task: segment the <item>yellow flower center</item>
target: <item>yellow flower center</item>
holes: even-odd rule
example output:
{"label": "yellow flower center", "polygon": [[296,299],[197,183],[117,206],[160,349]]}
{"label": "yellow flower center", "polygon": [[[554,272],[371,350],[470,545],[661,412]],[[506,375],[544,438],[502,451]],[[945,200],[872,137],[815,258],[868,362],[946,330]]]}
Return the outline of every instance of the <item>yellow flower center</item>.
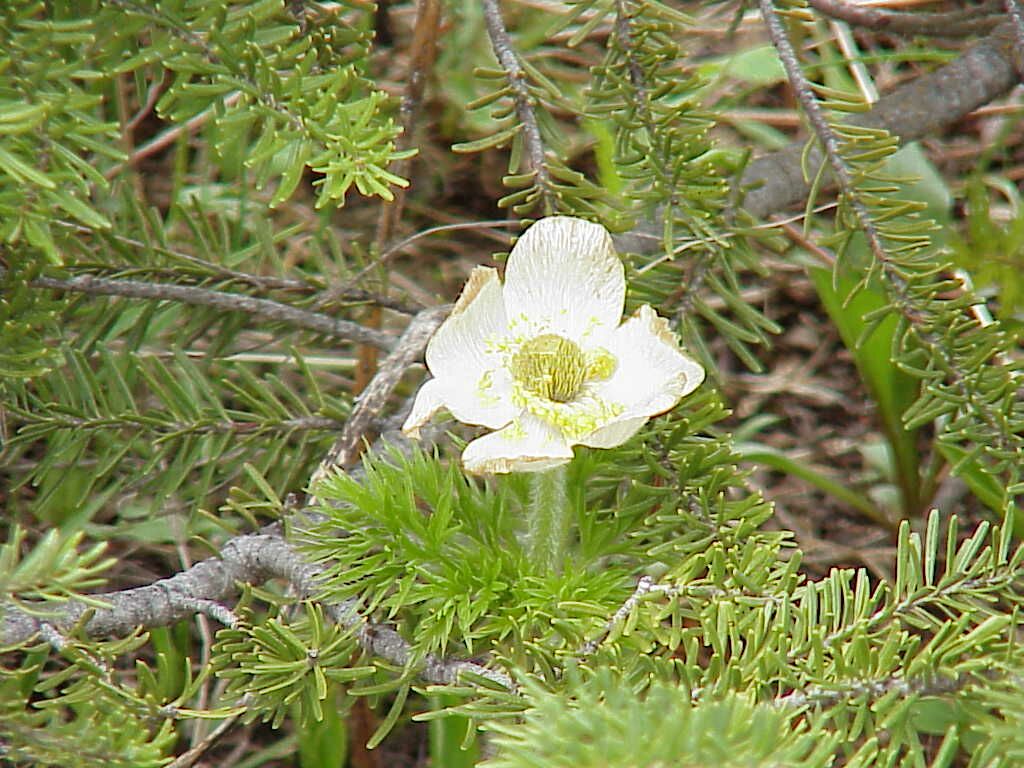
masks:
{"label": "yellow flower center", "polygon": [[540,397],[553,402],[566,403],[574,399],[585,381],[608,378],[614,370],[615,361],[607,351],[602,349],[585,354],[576,343],[556,334],[544,334],[524,342],[512,358],[510,369],[513,377],[523,388]]}
{"label": "yellow flower center", "polygon": [[544,334],[525,342],[515,354],[511,362],[511,374],[525,388],[539,396],[557,402],[568,402],[575,396],[583,382],[586,371],[586,359],[581,349],[574,342],[555,334]]}

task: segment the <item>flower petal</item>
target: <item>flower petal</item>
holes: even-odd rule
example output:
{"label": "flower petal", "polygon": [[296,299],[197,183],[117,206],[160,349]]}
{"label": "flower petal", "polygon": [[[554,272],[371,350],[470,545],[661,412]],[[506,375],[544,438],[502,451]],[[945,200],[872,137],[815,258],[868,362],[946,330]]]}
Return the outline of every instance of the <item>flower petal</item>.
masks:
{"label": "flower petal", "polygon": [[650,306],[644,305],[630,318],[618,328],[609,340],[608,350],[616,360],[616,369],[607,380],[591,382],[593,394],[604,401],[621,405],[624,409],[614,422],[604,427],[636,418],[646,418],[668,411],[684,396],[696,389],[706,376],[703,367],[683,353],[676,337],[669,328],[667,320],[658,316]]}
{"label": "flower petal", "polygon": [[420,436],[420,428],[430,420],[436,412],[445,407],[445,396],[444,387],[438,379],[432,379],[425,382],[418,391],[410,413],[402,427],[402,432],[406,435],[418,440]]}
{"label": "flower petal", "polygon": [[650,419],[646,416],[626,418],[613,422],[596,430],[590,434],[580,439],[579,443],[586,446],[603,449],[612,448],[622,444],[635,435],[644,424]]}
{"label": "flower petal", "polygon": [[507,322],[501,286],[496,269],[476,267],[472,272],[451,313],[428,343],[425,355],[428,368],[435,378],[443,379],[450,378],[479,380],[484,373],[500,365],[500,357],[490,342],[505,336],[507,332]]}
{"label": "flower petal", "polygon": [[406,435],[418,439],[420,427],[429,421],[438,410],[446,409],[460,422],[499,429],[509,424],[518,412],[512,401],[512,382],[508,373],[503,368],[486,372],[476,380],[468,378],[434,378],[424,383],[417,394],[411,412],[402,428]]}
{"label": "flower petal", "polygon": [[525,415],[501,430],[481,437],[469,443],[463,453],[462,460],[465,471],[473,474],[539,471],[567,463],[573,458],[572,448],[560,434],[536,417]]}
{"label": "flower petal", "polygon": [[555,216],[539,220],[520,237],[513,248],[507,263],[504,296],[507,315],[513,330],[532,335],[538,332],[559,334],[588,348],[601,345],[621,319],[625,294],[624,268],[614,249],[610,235],[601,225],[570,217]]}

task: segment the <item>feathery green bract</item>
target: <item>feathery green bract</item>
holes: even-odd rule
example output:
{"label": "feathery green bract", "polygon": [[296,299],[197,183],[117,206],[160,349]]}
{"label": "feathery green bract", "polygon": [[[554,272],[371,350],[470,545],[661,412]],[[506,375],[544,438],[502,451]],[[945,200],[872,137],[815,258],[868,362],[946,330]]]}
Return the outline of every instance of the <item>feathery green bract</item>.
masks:
{"label": "feathery green bract", "polygon": [[[652,569],[673,579],[714,570],[721,581],[735,586],[731,572],[751,563],[736,541],[750,535],[770,512],[761,499],[740,493],[732,467],[734,457],[722,442],[692,433],[722,415],[717,401],[697,402],[691,419],[662,419],[646,441],[635,440],[616,450],[589,452],[575,464],[568,487],[589,490],[570,499],[579,537],[560,576],[533,574],[522,549],[522,511],[526,500],[523,477],[503,478],[492,486],[468,479],[455,465],[444,466],[425,454],[367,462],[363,476],[335,475],[314,489],[325,518],[302,533],[309,552],[327,567],[324,590],[331,600],[357,599],[366,615],[408,623],[415,655],[493,652],[516,660],[527,669],[550,670],[601,630],[604,622],[630,593],[638,577]],[[760,533],[767,553],[774,553],[784,536]],[[650,472],[654,465],[667,481],[660,490]]]}
{"label": "feathery green bract", "polygon": [[725,768],[746,768],[750,766],[784,766],[790,768],[824,768],[832,764],[836,736],[821,733],[819,718],[804,719],[796,713],[754,703],[734,695],[717,701],[693,703],[686,689],[661,683],[653,683],[641,699],[634,683],[602,669],[587,680],[573,674],[567,697],[530,684],[526,696],[531,705],[520,724],[494,724],[496,757],[487,764],[496,768],[604,768],[608,766],[721,766]]}
{"label": "feathery green bract", "polygon": [[278,727],[287,715],[294,714],[300,722],[324,720],[324,710],[338,708],[338,685],[356,682],[374,674],[375,667],[353,664],[360,654],[354,635],[326,619],[320,607],[306,604],[298,617],[273,616],[256,624],[244,623],[237,627],[220,630],[218,634],[215,667],[219,676],[228,682],[227,697],[238,699],[248,721],[260,717]]}

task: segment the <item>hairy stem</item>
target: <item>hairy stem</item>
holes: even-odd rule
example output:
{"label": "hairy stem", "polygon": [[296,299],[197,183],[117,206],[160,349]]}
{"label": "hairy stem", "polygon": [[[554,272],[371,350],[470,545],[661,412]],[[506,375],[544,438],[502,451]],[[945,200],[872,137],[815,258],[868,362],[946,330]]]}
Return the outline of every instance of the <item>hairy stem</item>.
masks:
{"label": "hairy stem", "polygon": [[564,560],[569,528],[569,506],[566,488],[567,480],[565,465],[537,473],[531,477],[531,491],[528,512],[527,551],[530,563],[538,574],[558,573]]}

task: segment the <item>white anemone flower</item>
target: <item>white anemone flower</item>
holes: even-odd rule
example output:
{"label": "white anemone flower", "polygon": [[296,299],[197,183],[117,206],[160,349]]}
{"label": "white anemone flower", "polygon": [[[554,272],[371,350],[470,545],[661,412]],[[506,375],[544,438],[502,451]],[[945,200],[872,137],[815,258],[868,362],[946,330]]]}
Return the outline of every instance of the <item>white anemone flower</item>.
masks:
{"label": "white anemone flower", "polygon": [[651,417],[669,410],[703,381],[705,369],[682,352],[666,321],[645,304],[621,324],[626,289],[624,268],[603,226],[572,217],[556,216],[539,220],[518,239],[508,258],[503,286],[494,268],[475,267],[450,316],[429,341],[424,357],[433,378],[422,385],[403,430],[412,437],[442,407],[460,421],[497,430],[470,442],[461,456],[465,470],[471,474],[545,470],[571,461],[575,444],[608,449],[629,440]]}

